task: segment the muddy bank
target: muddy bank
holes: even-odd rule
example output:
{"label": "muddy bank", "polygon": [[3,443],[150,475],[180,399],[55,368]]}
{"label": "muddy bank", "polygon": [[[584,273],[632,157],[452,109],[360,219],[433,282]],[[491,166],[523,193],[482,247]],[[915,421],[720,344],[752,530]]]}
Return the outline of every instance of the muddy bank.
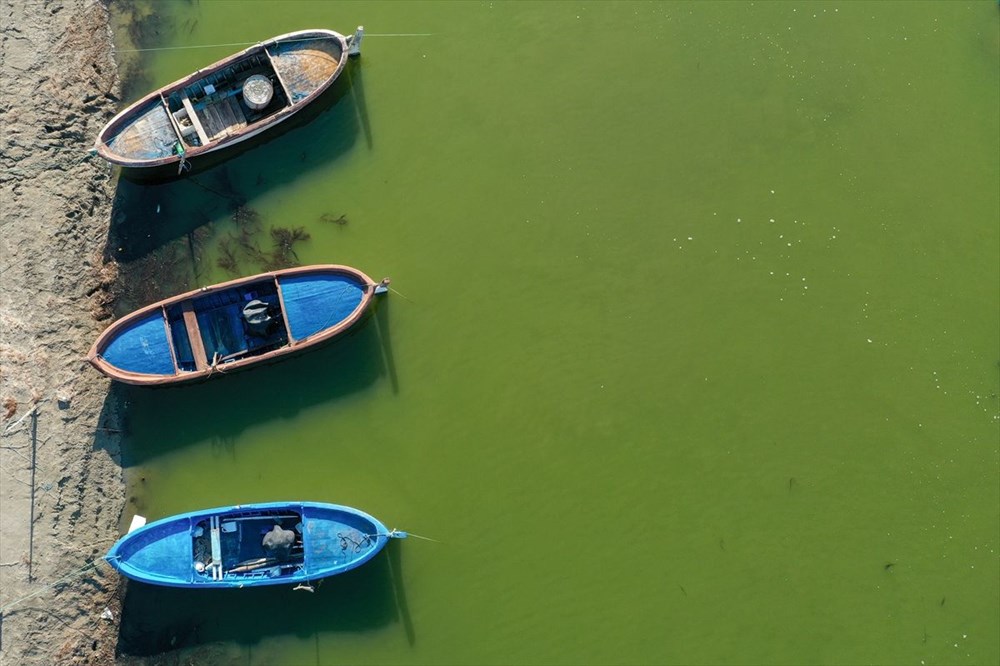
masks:
{"label": "muddy bank", "polygon": [[0,6],[3,46],[0,73],[0,303],[0,604],[0,664],[113,663],[120,612],[119,575],[98,560],[118,535],[125,492],[119,460],[118,409],[107,380],[81,361],[88,347],[108,322],[115,265],[103,263],[114,186],[110,167],[87,154],[95,135],[118,107],[119,86],[106,5],[95,0],[1,0]]}

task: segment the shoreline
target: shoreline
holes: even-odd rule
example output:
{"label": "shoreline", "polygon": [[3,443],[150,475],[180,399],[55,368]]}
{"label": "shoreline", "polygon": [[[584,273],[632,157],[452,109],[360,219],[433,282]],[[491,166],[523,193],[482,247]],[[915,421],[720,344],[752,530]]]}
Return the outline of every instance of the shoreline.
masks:
{"label": "shoreline", "polygon": [[120,89],[108,7],[102,0],[1,0],[0,5],[4,52],[0,81],[0,126],[3,145],[0,173],[0,609],[0,664],[114,664],[123,587],[117,572],[99,560],[118,537],[126,491],[120,457],[119,405],[109,381],[82,361],[91,343],[108,322],[117,267],[103,260],[116,184],[110,166],[87,154],[99,129],[117,111]]}

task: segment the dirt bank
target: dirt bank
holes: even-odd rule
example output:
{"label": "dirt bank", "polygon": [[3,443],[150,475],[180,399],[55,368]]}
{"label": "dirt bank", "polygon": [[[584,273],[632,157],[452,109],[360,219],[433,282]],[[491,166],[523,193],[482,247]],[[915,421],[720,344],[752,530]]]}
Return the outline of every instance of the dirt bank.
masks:
{"label": "dirt bank", "polygon": [[[81,360],[107,319],[108,290],[114,279],[114,266],[102,264],[114,189],[109,166],[87,154],[94,137],[118,106],[118,83],[106,6],[97,0],[0,0],[2,51],[0,58],[0,409],[0,609],[0,664],[113,663],[119,613],[118,575],[103,562],[82,573],[80,569],[103,554],[116,537],[125,494],[120,465],[115,403],[109,396],[109,383]],[[107,608],[112,619],[101,618]]]}

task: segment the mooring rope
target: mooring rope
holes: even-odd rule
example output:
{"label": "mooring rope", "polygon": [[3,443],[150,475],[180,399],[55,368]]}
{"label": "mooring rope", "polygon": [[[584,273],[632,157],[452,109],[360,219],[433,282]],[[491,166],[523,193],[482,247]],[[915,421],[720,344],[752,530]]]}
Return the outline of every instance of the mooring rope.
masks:
{"label": "mooring rope", "polygon": [[432,538],[419,535],[414,533],[410,531],[405,532],[409,537],[413,537],[415,538],[433,542],[436,543],[444,543],[440,541]]}
{"label": "mooring rope", "polygon": [[32,593],[22,597],[0,607],[0,615],[14,606],[24,601],[39,595],[46,591],[71,579],[79,576],[91,569],[95,567],[101,562],[119,558],[116,556],[110,558],[103,556],[92,561],[79,569],[72,572],[53,582],[46,585]]}
{"label": "mooring rope", "polygon": [[415,302],[411,299],[401,293],[394,288],[390,286],[386,285],[389,291],[396,294],[402,298],[410,302],[415,304]]}
{"label": "mooring rope", "polygon": [[389,539],[396,538],[397,535],[402,534],[409,537],[412,537],[436,543],[443,543],[440,541],[427,537],[419,535],[409,531],[404,531],[393,528],[388,534],[362,534],[361,536],[368,540],[375,539],[381,537],[385,537]]}
{"label": "mooring rope", "polygon": [[[117,51],[120,53],[128,53],[173,50],[178,50],[245,46],[264,43],[264,41],[259,41],[198,45],[176,46],[143,48],[139,49],[125,49]],[[364,33],[365,38],[374,37],[426,37],[433,36],[435,33]],[[297,40],[281,40],[279,44],[293,43],[301,41],[313,41],[316,37],[310,37]]]}

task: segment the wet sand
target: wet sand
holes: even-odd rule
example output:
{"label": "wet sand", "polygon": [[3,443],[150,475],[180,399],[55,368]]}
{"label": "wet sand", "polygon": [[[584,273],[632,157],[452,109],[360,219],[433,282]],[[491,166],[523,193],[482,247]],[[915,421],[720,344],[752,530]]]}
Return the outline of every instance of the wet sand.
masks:
{"label": "wet sand", "polygon": [[115,183],[109,165],[87,154],[98,131],[117,109],[119,86],[106,5],[96,0],[1,0],[0,9],[4,53],[0,65],[0,279],[0,609],[0,664],[113,663],[120,611],[120,577],[100,558],[117,537],[125,498],[119,454],[118,408],[108,381],[84,362],[85,352],[109,320],[116,266],[103,260]]}

